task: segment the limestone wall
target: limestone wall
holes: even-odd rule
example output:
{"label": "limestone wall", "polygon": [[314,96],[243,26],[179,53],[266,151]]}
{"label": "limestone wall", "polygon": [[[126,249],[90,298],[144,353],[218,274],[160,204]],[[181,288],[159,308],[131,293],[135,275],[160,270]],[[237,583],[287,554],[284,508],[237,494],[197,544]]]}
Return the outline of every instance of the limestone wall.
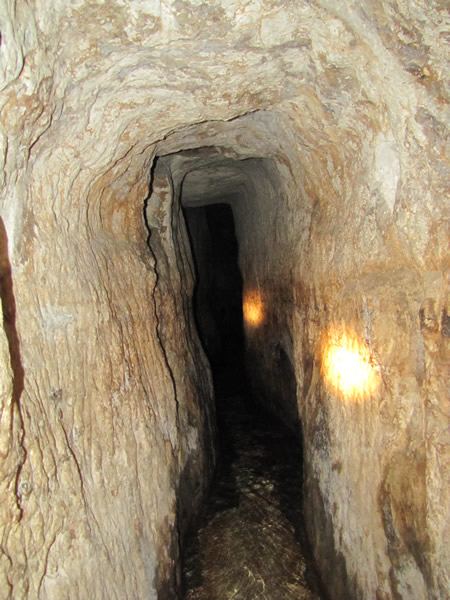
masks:
{"label": "limestone wall", "polygon": [[[210,196],[222,174],[229,176],[218,197],[236,184],[235,213],[245,291],[264,295],[265,326],[248,330],[249,367],[259,387],[272,368],[266,401],[281,413],[284,405],[275,397],[277,377],[282,383],[288,421],[301,417],[305,444],[306,503],[309,532],[317,560],[333,598],[443,598],[448,587],[448,407],[445,385],[449,333],[444,280],[447,244],[445,177],[448,168],[446,38],[449,17],[442,1],[295,2],[95,2],[0,0],[0,159],[2,163],[0,265],[3,315],[1,333],[0,488],[1,524],[0,593],[6,598],[174,598],[177,592],[178,524],[190,518],[187,504],[198,505],[215,458],[207,447],[214,434],[209,405],[210,375],[192,325],[190,256],[184,226],[177,211],[181,182],[194,164],[184,157],[172,161],[166,171],[158,171],[154,158],[206,146],[235,165],[211,162],[216,173],[196,180]],[[375,392],[359,402],[347,402],[325,382],[323,350],[330,327],[356,337],[367,345],[381,381]],[[202,193],[192,185],[191,198]]]}

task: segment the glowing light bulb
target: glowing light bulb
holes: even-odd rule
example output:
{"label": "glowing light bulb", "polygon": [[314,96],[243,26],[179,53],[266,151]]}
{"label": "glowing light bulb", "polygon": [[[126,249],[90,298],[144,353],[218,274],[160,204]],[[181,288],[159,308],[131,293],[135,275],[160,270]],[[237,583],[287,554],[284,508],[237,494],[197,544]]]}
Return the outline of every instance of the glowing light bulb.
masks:
{"label": "glowing light bulb", "polygon": [[322,367],[325,382],[332,390],[339,393],[347,399],[357,399],[373,393],[377,388],[379,381],[378,373],[374,367],[368,347],[353,336],[340,332],[333,332],[328,334],[328,339],[324,349]]}
{"label": "glowing light bulb", "polygon": [[263,323],[264,317],[264,307],[260,293],[256,291],[250,291],[245,293],[243,300],[243,314],[245,322],[249,325],[255,327]]}

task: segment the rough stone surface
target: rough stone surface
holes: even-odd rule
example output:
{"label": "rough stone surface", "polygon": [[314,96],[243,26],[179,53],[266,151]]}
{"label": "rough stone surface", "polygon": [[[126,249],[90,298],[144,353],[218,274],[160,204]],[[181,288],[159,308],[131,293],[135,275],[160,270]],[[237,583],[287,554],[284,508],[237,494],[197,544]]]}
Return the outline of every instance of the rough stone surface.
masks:
{"label": "rough stone surface", "polygon": [[271,414],[263,414],[259,405],[252,406],[245,396],[222,394],[218,402],[221,459],[210,498],[195,535],[191,536],[184,552],[186,559],[183,564],[184,584],[184,599],[189,600],[230,600],[234,598],[257,598],[261,600],[319,600],[323,597],[317,575],[311,562],[305,535],[300,499],[302,494],[301,449],[294,434],[278,423]]}
{"label": "rough stone surface", "polygon": [[[202,500],[214,462],[210,374],[191,320],[192,265],[179,200],[187,206],[228,198],[235,216],[245,294],[262,302],[263,321],[247,327],[247,362],[256,390],[263,388],[266,403],[295,428],[301,419],[304,438],[305,502],[310,540],[324,580],[333,598],[441,599],[449,588],[449,446],[446,384],[449,328],[445,278],[448,229],[446,205],[448,166],[448,10],[441,0],[273,1],[55,1],[0,0],[0,145],[1,177],[0,270],[2,303],[0,421],[1,497],[0,595],[6,598],[176,598],[179,534]],[[348,402],[326,386],[321,365],[324,337],[330,328],[340,328],[367,344],[382,380],[376,392],[357,402]]]}

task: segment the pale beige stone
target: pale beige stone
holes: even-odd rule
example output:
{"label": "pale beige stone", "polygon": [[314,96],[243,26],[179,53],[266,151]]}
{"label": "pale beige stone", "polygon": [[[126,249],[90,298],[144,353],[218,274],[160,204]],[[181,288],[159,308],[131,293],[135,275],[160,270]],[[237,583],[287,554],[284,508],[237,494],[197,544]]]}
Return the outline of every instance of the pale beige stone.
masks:
{"label": "pale beige stone", "polygon": [[[441,599],[447,594],[449,557],[448,308],[446,295],[448,139],[448,14],[445,2],[412,0],[347,2],[334,0],[253,2],[235,1],[50,1],[0,0],[0,105],[1,215],[5,230],[1,259],[3,319],[0,330],[1,598],[176,598],[179,574],[179,535],[200,505],[214,466],[214,422],[211,377],[192,319],[192,261],[180,207],[227,198],[234,210],[245,291],[260,295],[266,312],[263,326],[247,328],[248,368],[264,401],[295,428],[300,417],[304,434],[306,511],[313,551],[332,598]],[[359,403],[345,402],[325,385],[321,369],[323,333],[335,326],[344,327],[367,344],[383,380],[376,393]],[[5,323],[12,298],[15,304],[13,331]],[[13,281],[3,283],[10,264]]]}

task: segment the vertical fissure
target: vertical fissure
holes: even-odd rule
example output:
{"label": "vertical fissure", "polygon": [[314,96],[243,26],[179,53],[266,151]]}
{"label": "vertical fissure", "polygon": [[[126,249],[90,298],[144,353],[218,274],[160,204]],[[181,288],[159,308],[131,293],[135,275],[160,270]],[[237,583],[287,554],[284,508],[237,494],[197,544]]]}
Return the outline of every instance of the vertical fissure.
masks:
{"label": "vertical fissure", "polygon": [[14,422],[14,411],[17,411],[21,429],[19,436],[19,442],[22,452],[17,470],[15,484],[15,491],[16,501],[22,518],[22,512],[20,482],[20,475],[24,464],[26,460],[25,435],[25,425],[20,402],[24,386],[25,373],[22,363],[21,356],[20,343],[16,327],[16,306],[13,288],[12,268],[10,263],[8,249],[8,241],[6,229],[3,221],[0,217],[0,294],[3,318],[3,325],[8,344],[11,370],[12,370],[12,398],[13,402],[12,407],[12,422]]}
{"label": "vertical fissure", "polygon": [[[161,321],[158,308],[158,301],[156,296],[161,277],[158,268],[158,262],[156,250],[152,246],[152,236],[154,229],[150,222],[148,211],[149,198],[152,194],[156,168],[158,159],[156,159],[151,170],[151,181],[149,194],[144,204],[144,210],[143,212],[145,225],[148,231],[147,244],[149,251],[153,261],[153,268],[155,279],[151,294],[154,314],[155,318],[155,330],[159,346],[171,381],[176,408],[177,430],[179,427],[179,403],[175,376],[173,372],[161,334]],[[172,205],[167,208],[171,212],[170,221],[170,231],[173,227],[172,216]]]}

